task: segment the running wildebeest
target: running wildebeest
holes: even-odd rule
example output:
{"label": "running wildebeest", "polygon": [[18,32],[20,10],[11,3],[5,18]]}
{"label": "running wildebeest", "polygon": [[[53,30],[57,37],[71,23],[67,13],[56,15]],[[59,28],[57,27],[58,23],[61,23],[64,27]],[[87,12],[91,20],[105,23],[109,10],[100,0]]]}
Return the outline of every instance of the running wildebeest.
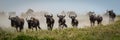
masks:
{"label": "running wildebeest", "polygon": [[66,22],[66,20],[64,19],[66,15],[59,15],[57,14],[58,19],[59,17],[58,24],[59,22],[59,27],[63,29],[65,26],[67,29],[67,25],[65,24]]}
{"label": "running wildebeest", "polygon": [[46,17],[46,21],[48,30],[52,30],[54,25],[54,21],[55,22],[53,18],[53,14],[49,15],[47,14],[43,15]]}
{"label": "running wildebeest", "polygon": [[39,20],[33,17],[31,17],[28,21],[26,18],[26,20],[28,24],[28,28],[33,30],[33,28],[36,28],[36,32],[37,30],[37,26],[40,30],[41,29],[39,25],[40,25]]}
{"label": "running wildebeest", "polygon": [[97,17],[96,14],[93,12],[88,12],[90,13],[89,18],[91,25],[92,26],[96,25],[95,24],[95,22],[96,20],[98,25],[101,24],[102,20],[103,20],[102,16],[98,15]]}
{"label": "running wildebeest", "polygon": [[98,15],[96,18],[97,23],[98,25],[101,24],[102,20],[103,20],[102,16]]}
{"label": "running wildebeest", "polygon": [[[16,28],[17,32],[21,32],[23,28],[24,24],[24,19],[17,16],[15,17],[10,17],[9,15],[9,20],[11,20],[11,26]],[[19,28],[19,29],[18,30],[18,28]]]}
{"label": "running wildebeest", "polygon": [[78,20],[76,19],[77,15],[77,14],[74,13],[76,12],[68,12],[70,13],[69,16],[72,20],[71,23],[73,27],[77,27],[78,25]]}
{"label": "running wildebeest", "polygon": [[110,10],[106,12],[109,14],[109,22],[111,22],[112,21],[113,23],[116,16],[116,14],[112,11],[114,10]]}
{"label": "running wildebeest", "polygon": [[93,26],[95,25],[96,18],[96,14],[95,16],[94,12],[88,12],[92,14],[89,15],[89,19],[92,27]]}

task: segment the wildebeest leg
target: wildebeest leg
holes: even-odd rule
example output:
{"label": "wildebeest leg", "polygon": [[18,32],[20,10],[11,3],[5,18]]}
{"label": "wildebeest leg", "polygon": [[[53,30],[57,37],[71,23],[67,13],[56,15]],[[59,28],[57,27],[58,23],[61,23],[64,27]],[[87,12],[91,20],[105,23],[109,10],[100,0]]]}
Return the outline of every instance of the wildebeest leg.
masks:
{"label": "wildebeest leg", "polygon": [[95,24],[95,20],[93,23],[93,27]]}
{"label": "wildebeest leg", "polygon": [[39,29],[42,29],[40,28],[42,27],[38,26]]}
{"label": "wildebeest leg", "polygon": [[22,28],[20,26],[19,31],[20,33],[22,29]]}
{"label": "wildebeest leg", "polygon": [[23,29],[24,23],[22,23],[20,27],[20,33]]}
{"label": "wildebeest leg", "polygon": [[65,24],[64,25],[67,29],[67,25]]}
{"label": "wildebeest leg", "polygon": [[63,29],[64,25],[63,24],[59,24],[59,28],[62,29]]}
{"label": "wildebeest leg", "polygon": [[50,26],[50,30],[52,30],[52,26]]}
{"label": "wildebeest leg", "polygon": [[18,33],[18,27],[16,25],[16,29]]}
{"label": "wildebeest leg", "polygon": [[78,24],[78,22],[76,25],[77,28]]}
{"label": "wildebeest leg", "polygon": [[100,21],[99,23],[101,25],[102,25]]}
{"label": "wildebeest leg", "polygon": [[74,25],[75,28],[77,28],[77,25]]}
{"label": "wildebeest leg", "polygon": [[73,23],[72,26],[74,27]]}
{"label": "wildebeest leg", "polygon": [[75,24],[74,22],[73,27],[77,28],[77,25],[79,24]]}
{"label": "wildebeest leg", "polygon": [[93,26],[93,24],[94,23],[90,22],[91,26]]}
{"label": "wildebeest leg", "polygon": [[112,21],[112,18],[110,16],[109,18],[109,23],[113,22]]}
{"label": "wildebeest leg", "polygon": [[101,24],[99,23],[101,22],[97,21],[97,25]]}
{"label": "wildebeest leg", "polygon": [[15,23],[14,25],[14,22],[11,22],[11,26],[14,27]]}
{"label": "wildebeest leg", "polygon": [[31,29],[31,27],[28,23],[28,28]]}
{"label": "wildebeest leg", "polygon": [[22,26],[20,27],[19,28],[20,33],[21,32],[23,28],[23,26]]}
{"label": "wildebeest leg", "polygon": [[53,29],[53,25],[55,24],[51,24],[51,31]]}
{"label": "wildebeest leg", "polygon": [[61,29],[65,28],[64,27],[64,25],[60,25]]}
{"label": "wildebeest leg", "polygon": [[112,18],[112,22],[114,22],[114,18]]}
{"label": "wildebeest leg", "polygon": [[32,31],[33,30],[33,26],[31,26]]}
{"label": "wildebeest leg", "polygon": [[50,24],[50,30],[52,30],[53,26],[53,24]]}
{"label": "wildebeest leg", "polygon": [[62,29],[62,27],[59,23],[59,29]]}
{"label": "wildebeest leg", "polygon": [[51,27],[49,23],[47,26],[49,31],[50,29],[51,31],[50,27]]}
{"label": "wildebeest leg", "polygon": [[37,27],[35,27],[35,28],[37,32]]}

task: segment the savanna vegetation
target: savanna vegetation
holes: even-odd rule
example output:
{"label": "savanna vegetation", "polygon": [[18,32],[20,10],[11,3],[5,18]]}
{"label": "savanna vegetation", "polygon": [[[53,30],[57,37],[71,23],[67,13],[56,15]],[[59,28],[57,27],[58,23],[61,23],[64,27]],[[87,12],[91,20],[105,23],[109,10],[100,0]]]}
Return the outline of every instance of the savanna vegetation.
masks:
{"label": "savanna vegetation", "polygon": [[[58,30],[58,29],[50,31],[46,30],[32,31],[26,30],[26,32],[11,32],[5,31],[1,29],[0,30],[0,40],[120,40],[120,20],[117,21],[111,24],[105,25],[96,26],[92,27],[81,28],[77,29],[79,28],[69,28],[61,30]],[[118,17],[119,19],[120,17],[120,16]]]}

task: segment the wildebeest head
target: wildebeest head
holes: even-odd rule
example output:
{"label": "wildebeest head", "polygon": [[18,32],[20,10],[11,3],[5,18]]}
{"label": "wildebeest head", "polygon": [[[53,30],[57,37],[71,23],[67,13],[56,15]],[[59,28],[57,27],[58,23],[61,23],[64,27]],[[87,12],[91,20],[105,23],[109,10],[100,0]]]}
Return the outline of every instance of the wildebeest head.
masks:
{"label": "wildebeest head", "polygon": [[113,10],[106,10],[106,14],[111,15],[113,12]]}
{"label": "wildebeest head", "polygon": [[10,17],[10,15],[8,19],[12,21],[17,21],[18,16],[14,17]]}
{"label": "wildebeest head", "polygon": [[30,17],[26,18],[26,20],[28,24],[29,25],[33,25],[34,22],[32,21],[36,18],[32,17],[28,16]]}
{"label": "wildebeest head", "polygon": [[90,18],[95,18],[96,16],[95,12],[91,12],[90,10],[89,15]]}
{"label": "wildebeest head", "polygon": [[11,26],[14,27],[15,26],[16,18],[17,17],[10,17],[10,15],[8,19],[11,20]]}
{"label": "wildebeest head", "polygon": [[53,14],[45,14],[43,15],[47,18],[52,18],[53,16]]}
{"label": "wildebeest head", "polygon": [[57,13],[57,17],[60,19],[66,18],[64,17],[67,15],[58,15]]}

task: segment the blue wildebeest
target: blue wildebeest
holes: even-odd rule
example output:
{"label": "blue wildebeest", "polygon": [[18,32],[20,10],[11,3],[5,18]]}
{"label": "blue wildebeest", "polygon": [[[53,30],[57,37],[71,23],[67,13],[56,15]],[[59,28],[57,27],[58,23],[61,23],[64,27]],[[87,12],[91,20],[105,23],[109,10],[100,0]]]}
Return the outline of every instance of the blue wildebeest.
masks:
{"label": "blue wildebeest", "polygon": [[40,25],[39,20],[33,17],[31,17],[28,21],[27,17],[26,20],[28,24],[28,28],[33,30],[33,28],[36,28],[36,32],[38,27],[40,29],[41,29],[39,25]]}
{"label": "blue wildebeest", "polygon": [[103,17],[99,15],[96,17],[96,20],[98,25],[102,23]]}
{"label": "blue wildebeest", "polygon": [[72,11],[67,13],[69,13],[69,16],[71,19],[72,20],[71,23],[73,27],[77,27],[78,25],[78,20],[76,19],[77,15],[75,12]]}
{"label": "blue wildebeest", "polygon": [[65,26],[67,28],[65,17],[67,15],[59,14],[60,15],[57,14],[58,19],[59,17],[58,24],[59,22],[59,27],[63,29]]}
{"label": "blue wildebeest", "polygon": [[9,15],[9,20],[11,20],[11,26],[16,28],[17,32],[21,32],[23,28],[24,24],[24,19],[17,16],[13,17],[10,17]]}
{"label": "blue wildebeest", "polygon": [[95,12],[89,12],[89,19],[92,27],[93,26],[95,25],[96,17],[94,13]]}
{"label": "blue wildebeest", "polygon": [[46,16],[46,21],[48,30],[52,30],[54,25],[55,20],[53,18],[53,14],[44,14],[45,18]]}
{"label": "blue wildebeest", "polygon": [[114,10],[111,10],[107,11],[107,12],[109,16],[109,22],[114,22],[114,20],[116,16],[116,14],[112,11]]}

